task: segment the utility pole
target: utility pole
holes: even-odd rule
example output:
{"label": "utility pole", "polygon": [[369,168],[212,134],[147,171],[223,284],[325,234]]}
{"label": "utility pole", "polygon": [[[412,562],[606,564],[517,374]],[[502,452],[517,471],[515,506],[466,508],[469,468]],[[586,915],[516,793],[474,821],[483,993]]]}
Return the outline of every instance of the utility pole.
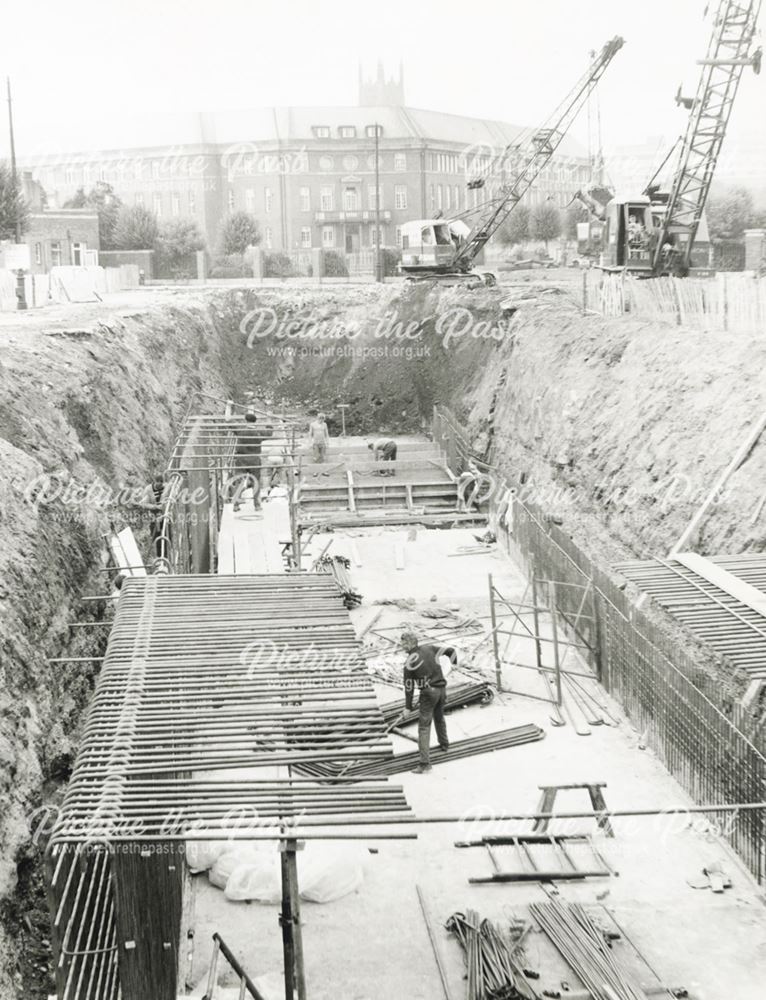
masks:
{"label": "utility pole", "polygon": [[10,78],[6,77],[10,146],[11,172],[12,189],[14,193],[15,219],[15,243],[21,244],[21,221],[19,217],[19,194],[17,178],[17,170],[13,121],[12,102]]}
{"label": "utility pole", "polygon": [[[13,193],[15,221],[15,244],[20,245],[22,237],[20,211],[20,193],[18,185],[18,181],[13,123],[12,103],[10,77],[6,77],[9,126],[11,165],[11,184]],[[16,270],[16,285],[17,309],[22,311],[27,309],[25,282],[25,272],[23,267]]]}
{"label": "utility pole", "polygon": [[380,212],[380,183],[379,160],[379,125],[375,122],[375,192],[376,194],[375,201],[376,235],[375,242],[376,251],[375,258],[375,266],[376,282],[382,282],[383,276],[381,265]]}

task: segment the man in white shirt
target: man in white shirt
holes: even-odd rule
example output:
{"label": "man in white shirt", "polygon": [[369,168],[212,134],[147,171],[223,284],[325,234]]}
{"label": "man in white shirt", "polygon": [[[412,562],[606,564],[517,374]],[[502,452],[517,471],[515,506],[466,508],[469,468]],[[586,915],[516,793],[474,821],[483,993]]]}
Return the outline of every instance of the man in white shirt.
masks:
{"label": "man in white shirt", "polygon": [[324,414],[320,412],[309,426],[309,436],[313,451],[313,458],[316,463],[322,463],[326,462],[327,450],[329,443],[329,433]]}

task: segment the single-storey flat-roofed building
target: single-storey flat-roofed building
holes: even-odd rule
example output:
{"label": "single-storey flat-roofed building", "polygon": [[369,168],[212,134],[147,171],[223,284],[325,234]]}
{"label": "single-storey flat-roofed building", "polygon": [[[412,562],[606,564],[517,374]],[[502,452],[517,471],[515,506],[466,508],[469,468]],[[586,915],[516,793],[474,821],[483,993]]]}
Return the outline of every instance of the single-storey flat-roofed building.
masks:
{"label": "single-storey flat-roofed building", "polygon": [[[377,82],[360,82],[360,103],[353,107],[275,107],[213,113],[148,115],[129,121],[121,117],[106,127],[116,128],[112,143],[96,151],[57,154],[28,161],[52,204],[61,204],[81,187],[87,189],[99,180],[108,182],[125,204],[142,204],[163,219],[194,218],[212,248],[216,247],[221,223],[231,212],[245,210],[258,220],[265,249],[290,250],[320,247],[351,252],[375,246],[376,207],[379,211],[382,245],[400,245],[401,226],[412,219],[459,214],[488,196],[488,188],[468,190],[466,181],[531,131],[508,123],[407,107],[401,81],[384,81],[380,70]],[[562,208],[589,179],[590,169],[586,152],[568,136],[528,197],[531,204],[551,198]],[[376,194],[376,161],[380,188]]]}

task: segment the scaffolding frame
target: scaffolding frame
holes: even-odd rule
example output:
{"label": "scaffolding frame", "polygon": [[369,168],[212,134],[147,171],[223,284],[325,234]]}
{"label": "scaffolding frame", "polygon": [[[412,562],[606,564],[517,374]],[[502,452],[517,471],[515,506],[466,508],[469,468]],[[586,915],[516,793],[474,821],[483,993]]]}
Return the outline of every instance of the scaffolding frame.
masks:
{"label": "scaffolding frame", "polygon": [[[563,667],[570,650],[579,648],[592,653],[592,648],[580,638],[570,638],[560,624],[561,613],[558,604],[558,593],[560,588],[574,588],[581,590],[582,594],[572,627],[577,636],[577,628],[581,621],[592,620],[592,616],[585,613],[586,603],[592,592],[592,579],[585,584],[541,578],[533,576],[527,585],[520,602],[512,602],[500,592],[489,573],[488,584],[496,682],[499,692],[540,700],[555,705],[559,715],[563,702],[562,678],[566,676],[596,679],[591,673],[565,671]],[[534,642],[535,664],[512,663],[517,667],[536,670],[545,683],[546,695],[542,696],[503,686],[502,667],[509,662],[506,658],[510,644],[516,636],[530,639]],[[553,666],[546,665],[543,651],[545,643],[552,647]],[[542,615],[549,616],[551,632],[550,636],[543,634]],[[512,620],[510,630],[503,627],[501,619],[509,614]],[[501,653],[499,636],[505,637],[505,644]],[[532,625],[528,620],[531,615]]]}

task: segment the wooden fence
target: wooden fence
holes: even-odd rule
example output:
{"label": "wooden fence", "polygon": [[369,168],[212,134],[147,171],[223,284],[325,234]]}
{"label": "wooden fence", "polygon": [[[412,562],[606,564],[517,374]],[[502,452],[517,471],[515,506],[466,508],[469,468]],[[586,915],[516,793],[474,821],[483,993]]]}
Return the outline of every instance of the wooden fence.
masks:
{"label": "wooden fence", "polygon": [[645,319],[672,324],[693,329],[742,333],[760,333],[766,330],[766,279],[747,275],[722,272],[710,278],[680,278],[666,277],[650,279],[640,279],[620,274],[600,274],[594,294],[587,297],[600,314],[606,316],[632,315],[639,319]]}

